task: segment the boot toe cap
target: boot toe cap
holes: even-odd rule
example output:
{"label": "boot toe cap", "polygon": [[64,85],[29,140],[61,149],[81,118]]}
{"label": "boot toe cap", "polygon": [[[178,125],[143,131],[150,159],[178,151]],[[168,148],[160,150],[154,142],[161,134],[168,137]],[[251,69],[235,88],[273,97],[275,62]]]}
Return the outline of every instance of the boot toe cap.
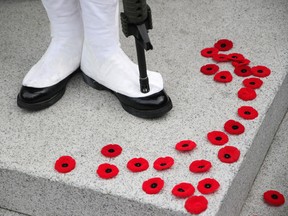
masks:
{"label": "boot toe cap", "polygon": [[46,89],[44,88],[34,88],[30,87],[22,86],[18,96],[21,100],[26,102],[27,103],[36,103],[46,99],[48,96],[48,92],[44,90]]}
{"label": "boot toe cap", "polygon": [[119,94],[115,93],[117,97],[121,103],[123,108],[128,112],[136,116],[144,118],[157,118],[165,114],[172,109],[172,102],[171,100],[164,90],[161,91],[155,94],[145,97],[134,98]]}

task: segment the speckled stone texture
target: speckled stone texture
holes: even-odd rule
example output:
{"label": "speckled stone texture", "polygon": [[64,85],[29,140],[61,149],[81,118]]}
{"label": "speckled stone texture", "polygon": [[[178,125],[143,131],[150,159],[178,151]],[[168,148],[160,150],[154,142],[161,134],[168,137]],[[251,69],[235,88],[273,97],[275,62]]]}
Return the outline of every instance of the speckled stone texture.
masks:
{"label": "speckled stone texture", "polygon": [[[287,216],[288,212],[288,183],[288,147],[287,143],[288,139],[288,113],[287,113],[275,137],[263,164],[259,172],[250,192],[248,197],[242,210],[240,216],[256,215],[267,216],[275,215],[280,216]],[[276,190],[283,194],[286,200],[285,204],[279,207],[270,206],[264,203],[263,198],[263,193],[268,190]]]}
{"label": "speckled stone texture", "polygon": [[[165,83],[165,88],[175,104],[173,110],[161,119],[153,120],[145,120],[134,117],[124,112],[116,98],[107,92],[99,92],[85,85],[80,76],[74,77],[69,84],[65,95],[59,102],[50,108],[39,112],[28,112],[19,109],[16,104],[16,97],[21,85],[22,79],[30,68],[44,53],[49,43],[49,24],[40,1],[17,0],[1,0],[0,5],[0,69],[1,73],[0,86],[0,117],[1,121],[0,134],[1,139],[0,162],[0,207],[31,215],[120,215],[148,215],[166,216],[189,215],[184,208],[184,201],[171,196],[172,186],[185,180],[196,186],[198,181],[207,177],[212,177],[220,181],[221,187],[215,194],[206,196],[209,201],[208,209],[201,215],[210,216],[234,216],[238,215],[280,123],[288,106],[288,82],[287,77],[288,57],[288,2],[284,0],[226,0],[220,1],[162,0],[149,2],[153,11],[154,29],[149,33],[155,50],[147,52],[148,68],[162,73]],[[272,69],[272,75],[264,79],[264,85],[257,91],[258,97],[250,102],[244,102],[237,98],[237,91],[241,86],[242,78],[234,76],[233,82],[228,84],[215,83],[212,77],[205,76],[199,72],[199,67],[212,61],[199,55],[201,49],[212,46],[219,38],[227,38],[235,42],[232,52],[240,52],[250,59],[253,65],[264,65]],[[242,122],[247,129],[244,135],[230,137],[229,145],[233,145],[240,149],[241,155],[239,162],[230,165],[221,163],[216,156],[220,147],[209,145],[205,135],[212,130],[223,130],[223,125],[229,119],[234,119]],[[54,172],[54,162],[62,155],[72,155],[77,161],[76,170],[65,175]],[[152,196],[144,193],[141,189],[142,181],[155,176],[162,177],[165,181],[164,189],[160,194]],[[107,162],[116,164],[120,170],[119,176],[110,180],[102,180],[97,177],[95,171],[98,165]],[[126,169],[126,162],[134,157],[145,157],[150,163],[150,168],[142,173],[133,174]],[[209,159],[214,166],[209,173],[196,175],[189,172],[188,165],[195,159]],[[151,167],[154,159],[167,155],[174,157],[175,163],[172,169],[164,172],[157,172]],[[122,155],[114,159],[107,159],[100,155],[100,148],[109,143],[119,143],[123,149]],[[236,115],[237,108],[243,105],[251,105],[259,111],[259,117],[253,121],[244,121]],[[175,152],[174,145],[182,139],[192,139],[199,145],[193,152],[186,154]],[[121,33],[121,41],[123,48],[132,59],[136,59],[134,42],[133,38],[124,39]],[[233,70],[226,64],[219,64],[222,70]]]}
{"label": "speckled stone texture", "polygon": [[3,209],[0,208],[0,215],[3,216],[27,216],[27,215],[15,212],[9,210]]}

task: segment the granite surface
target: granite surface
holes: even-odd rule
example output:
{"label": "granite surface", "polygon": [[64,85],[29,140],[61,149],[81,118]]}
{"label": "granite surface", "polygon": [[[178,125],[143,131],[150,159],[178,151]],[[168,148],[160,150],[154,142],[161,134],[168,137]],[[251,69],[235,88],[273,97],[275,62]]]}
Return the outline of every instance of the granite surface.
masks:
{"label": "granite surface", "polygon": [[[251,190],[240,215],[241,216],[253,215],[258,216],[269,216],[273,215],[282,216],[287,216],[288,212],[288,206],[287,202],[288,196],[288,184],[287,186],[288,178],[288,134],[287,135],[288,127],[288,113],[279,128],[263,164],[259,172]],[[284,205],[277,207],[264,204],[263,197],[264,192],[269,190],[274,190],[278,191],[284,195],[286,201]]]}
{"label": "granite surface", "polygon": [[[149,33],[155,49],[147,54],[147,62],[149,69],[161,72],[164,78],[166,91],[173,100],[174,107],[172,111],[162,118],[154,120],[139,119],[124,112],[116,98],[106,92],[99,92],[89,87],[77,76],[72,79],[63,98],[53,106],[40,112],[29,112],[19,109],[16,104],[16,98],[23,78],[27,72],[45,51],[49,43],[49,23],[40,1],[17,0],[1,0],[0,5],[0,70],[2,78],[0,80],[0,116],[1,122],[0,135],[1,139],[0,164],[0,207],[10,209],[32,215],[90,215],[94,213],[104,215],[187,215],[183,200],[172,197],[171,190],[176,183],[189,180],[195,187],[198,181],[207,177],[212,177],[220,181],[221,187],[215,194],[207,196],[209,207],[202,215],[238,215],[269,147],[275,132],[288,106],[287,92],[288,48],[288,2],[284,0],[231,0],[217,1],[205,0],[198,2],[187,0],[180,1],[166,0],[149,2],[153,11],[154,29]],[[199,55],[201,49],[212,46],[219,38],[228,38],[234,42],[233,52],[240,52],[250,59],[253,65],[265,65],[273,71],[269,77],[263,78],[264,84],[257,92],[258,96],[254,101],[245,102],[237,98],[237,92],[242,86],[242,78],[235,76],[232,83],[222,84],[214,82],[212,76],[205,76],[199,72],[199,67],[212,61]],[[205,135],[212,130],[223,130],[223,125],[229,119],[234,119],[243,123],[247,129],[244,135],[230,137],[229,145],[236,146],[241,152],[240,161],[230,165],[221,163],[216,156],[220,147],[209,145]],[[160,194],[150,197],[141,190],[142,181],[155,176],[163,177],[166,185]],[[54,162],[62,155],[70,155],[77,160],[76,170],[64,176],[54,171]],[[95,173],[98,165],[105,162],[116,164],[121,171],[117,177],[108,181],[98,178]],[[150,163],[150,168],[146,172],[135,174],[126,170],[126,162],[134,157],[145,157]],[[190,173],[188,167],[191,162],[197,159],[209,159],[213,165],[212,170],[208,173],[198,175]],[[157,172],[151,167],[154,159],[168,155],[174,157],[175,163],[172,169],[164,172]],[[107,159],[100,154],[100,149],[108,143],[118,143],[123,147],[123,153],[115,159]],[[259,111],[259,117],[252,121],[245,121],[237,116],[237,109],[243,105],[251,105]],[[174,147],[177,142],[186,139],[194,140],[198,147],[190,153],[182,154],[175,151]],[[133,38],[124,39],[121,33],[122,47],[132,59],[136,59]],[[232,67],[226,64],[219,64],[222,70],[232,71]]]}
{"label": "granite surface", "polygon": [[4,209],[0,209],[0,215],[3,216],[27,216],[27,215],[20,213],[19,213],[12,211]]}

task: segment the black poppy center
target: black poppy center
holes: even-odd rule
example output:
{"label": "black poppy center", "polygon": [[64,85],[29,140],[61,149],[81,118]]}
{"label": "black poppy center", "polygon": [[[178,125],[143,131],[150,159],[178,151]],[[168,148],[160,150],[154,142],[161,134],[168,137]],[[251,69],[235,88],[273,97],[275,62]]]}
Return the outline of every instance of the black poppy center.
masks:
{"label": "black poppy center", "polygon": [[153,183],[153,185],[152,183],[150,187],[153,188],[155,188],[159,185],[157,183]]}
{"label": "black poppy center", "polygon": [[213,52],[211,51],[207,51],[208,54],[211,54]]}
{"label": "black poppy center", "polygon": [[241,71],[242,73],[246,73],[248,71],[246,69],[242,69]]}
{"label": "black poppy center", "polygon": [[212,68],[210,67],[208,68],[206,69],[208,70],[212,70]]}
{"label": "black poppy center", "polygon": [[136,168],[137,167],[139,167],[143,164],[139,163],[135,163]]}
{"label": "black poppy center", "polygon": [[68,163],[63,163],[62,166],[63,168],[68,167]]}
{"label": "black poppy center", "polygon": [[222,140],[222,137],[218,136],[215,138],[215,139],[219,141]]}
{"label": "black poppy center", "polygon": [[205,184],[204,187],[207,188],[211,188],[213,186],[210,184]]}
{"label": "black poppy center", "polygon": [[263,70],[259,70],[256,72],[260,73],[263,73]]}
{"label": "black poppy center", "polygon": [[185,190],[181,188],[180,187],[177,191],[181,192],[185,192]]}
{"label": "black poppy center", "polygon": [[272,194],[271,197],[273,199],[278,199],[278,196],[276,194]]}
{"label": "black poppy center", "polygon": [[255,85],[255,82],[250,82],[251,85]]}
{"label": "black poppy center", "polygon": [[111,173],[112,171],[112,169],[108,168],[104,171],[107,173]]}
{"label": "black poppy center", "polygon": [[249,115],[252,113],[248,111],[245,111],[244,114]]}
{"label": "black poppy center", "polygon": [[109,149],[108,152],[110,153],[114,153],[116,151],[113,149]]}
{"label": "black poppy center", "polygon": [[239,127],[240,126],[234,125],[233,124],[232,129],[237,130]]}
{"label": "black poppy center", "polygon": [[190,145],[186,144],[183,144],[182,147],[188,147]]}
{"label": "black poppy center", "polygon": [[224,48],[226,47],[226,44],[224,43],[220,45],[223,49]]}
{"label": "black poppy center", "polygon": [[231,158],[230,154],[225,154],[224,157],[228,159]]}
{"label": "black poppy center", "polygon": [[237,56],[232,56],[232,58],[237,59]]}
{"label": "black poppy center", "polygon": [[168,164],[164,163],[161,163],[160,166],[166,166]]}
{"label": "black poppy center", "polygon": [[226,79],[226,76],[220,76],[221,79]]}
{"label": "black poppy center", "polygon": [[200,166],[197,167],[201,169],[205,167],[204,165],[200,165]]}

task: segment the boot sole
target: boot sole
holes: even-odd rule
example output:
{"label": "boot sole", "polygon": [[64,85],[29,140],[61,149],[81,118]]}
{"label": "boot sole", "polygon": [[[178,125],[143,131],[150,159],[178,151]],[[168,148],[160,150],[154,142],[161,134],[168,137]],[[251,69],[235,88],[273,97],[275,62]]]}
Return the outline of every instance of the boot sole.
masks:
{"label": "boot sole", "polygon": [[21,108],[32,111],[36,111],[44,109],[49,107],[54,104],[59,100],[61,99],[65,92],[66,88],[64,88],[64,89],[60,91],[55,95],[47,100],[36,103],[27,103],[21,99],[19,95],[17,97],[17,105]]}
{"label": "boot sole", "polygon": [[105,90],[110,92],[115,95],[121,104],[121,105],[125,111],[137,117],[150,119],[154,118],[158,118],[162,116],[171,110],[173,106],[171,101],[169,97],[168,100],[166,104],[160,108],[159,109],[149,110],[142,110],[136,109],[121,102],[121,101],[117,95],[117,93],[108,88],[104,86],[99,83],[82,72],[82,75],[84,82],[93,88],[99,90]]}

